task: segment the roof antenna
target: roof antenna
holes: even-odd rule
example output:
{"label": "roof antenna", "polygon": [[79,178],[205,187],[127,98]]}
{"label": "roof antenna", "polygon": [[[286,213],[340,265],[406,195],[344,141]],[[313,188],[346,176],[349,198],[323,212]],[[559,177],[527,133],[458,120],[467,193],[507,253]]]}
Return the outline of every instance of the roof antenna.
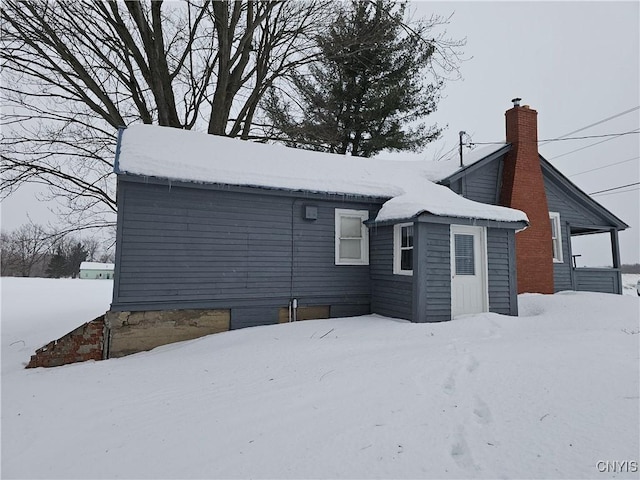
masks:
{"label": "roof antenna", "polygon": [[513,98],[511,101],[513,102],[513,106],[515,107],[519,107],[520,105],[520,101],[523,99],[516,97],[518,98]]}
{"label": "roof antenna", "polygon": [[467,133],[464,131],[460,131],[459,134],[459,149],[460,163],[460,167],[464,167],[463,160],[463,136]]}

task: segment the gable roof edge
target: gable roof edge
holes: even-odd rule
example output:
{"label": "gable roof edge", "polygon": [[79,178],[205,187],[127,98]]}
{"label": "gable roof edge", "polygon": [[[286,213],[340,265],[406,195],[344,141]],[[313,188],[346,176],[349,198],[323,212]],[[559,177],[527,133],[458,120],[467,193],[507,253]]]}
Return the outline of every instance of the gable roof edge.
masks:
{"label": "gable roof edge", "polygon": [[552,179],[560,183],[567,188],[568,193],[574,196],[577,200],[585,203],[607,219],[619,230],[624,230],[630,227],[623,221],[595,200],[588,194],[581,189],[570,180],[539,153],[539,158],[541,162],[541,167],[550,175]]}
{"label": "gable roof edge", "polygon": [[448,184],[455,181],[463,176],[481,168],[493,161],[500,158],[510,150],[512,146],[511,144],[505,144],[503,147],[495,151],[483,158],[469,165],[464,166],[448,176],[438,181],[439,184]]}

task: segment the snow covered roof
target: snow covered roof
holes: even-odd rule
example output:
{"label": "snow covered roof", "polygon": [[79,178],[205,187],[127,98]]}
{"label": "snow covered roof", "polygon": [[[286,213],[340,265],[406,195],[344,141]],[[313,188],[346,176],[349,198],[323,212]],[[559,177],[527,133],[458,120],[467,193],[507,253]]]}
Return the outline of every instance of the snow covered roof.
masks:
{"label": "snow covered roof", "polygon": [[110,263],[88,262],[82,262],[80,266],[81,271],[82,270],[114,270],[114,264]]}
{"label": "snow covered roof", "polygon": [[446,187],[432,183],[434,162],[382,160],[330,154],[291,148],[279,145],[262,144],[172,128],[147,125],[134,125],[123,131],[116,166],[116,172],[163,178],[180,181],[262,187],[301,191],[371,196],[389,198],[378,214],[376,221],[406,219],[427,211],[434,215],[503,221],[528,221],[525,213],[509,208],[478,203],[461,197]]}
{"label": "snow covered roof", "polygon": [[463,150],[463,167],[460,167],[460,158],[457,150],[441,160],[427,162],[425,173],[428,179],[435,182],[440,181],[450,176],[463,168],[468,167],[489,156],[499,151],[509,144],[504,143],[490,145],[470,150]]}

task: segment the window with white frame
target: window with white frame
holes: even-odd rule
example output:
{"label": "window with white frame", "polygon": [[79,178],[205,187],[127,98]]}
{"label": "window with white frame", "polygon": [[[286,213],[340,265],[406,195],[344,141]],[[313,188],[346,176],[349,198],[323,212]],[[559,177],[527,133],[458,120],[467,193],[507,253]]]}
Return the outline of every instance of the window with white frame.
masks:
{"label": "window with white frame", "polygon": [[562,238],[560,218],[560,214],[557,212],[549,212],[549,214],[551,225],[552,249],[553,249],[553,261],[557,263],[563,263],[562,244]]}
{"label": "window with white frame", "polygon": [[413,235],[414,227],[412,223],[407,223],[403,224],[398,224],[394,225],[394,245],[393,270],[394,274],[407,275],[412,275],[413,271]]}
{"label": "window with white frame", "polygon": [[369,212],[365,210],[335,209],[335,265],[368,265],[369,261],[368,240],[368,230],[364,223],[369,217]]}

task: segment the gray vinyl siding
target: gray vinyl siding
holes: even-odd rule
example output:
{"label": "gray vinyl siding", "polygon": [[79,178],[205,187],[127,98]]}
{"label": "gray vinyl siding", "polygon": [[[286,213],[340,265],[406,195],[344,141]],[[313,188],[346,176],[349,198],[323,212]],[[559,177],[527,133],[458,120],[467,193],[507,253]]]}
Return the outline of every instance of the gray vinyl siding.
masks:
{"label": "gray vinyl siding", "polygon": [[499,190],[501,179],[499,178],[500,170],[500,161],[493,161],[488,163],[482,168],[473,171],[462,177],[464,196],[468,199],[482,203],[491,204],[495,204],[497,200],[497,193]]}
{"label": "gray vinyl siding", "polygon": [[412,316],[412,289],[413,277],[405,275],[393,275],[393,254],[394,250],[393,239],[393,225],[380,227],[371,227],[370,232],[370,246],[371,296],[371,311],[380,315],[411,320]]}
{"label": "gray vinyl siding", "polygon": [[573,225],[591,225],[596,226],[608,225],[610,222],[585,205],[577,201],[566,193],[561,186],[557,184],[546,176],[544,178],[545,188],[549,210],[561,213],[561,218]]}
{"label": "gray vinyl siding", "polygon": [[[291,199],[292,205],[289,210],[289,216],[293,213],[294,243],[293,260],[294,264],[293,297],[303,299],[309,305],[327,304],[328,300],[339,299],[341,303],[370,303],[369,265],[335,265],[335,208],[345,208],[359,210],[370,210],[370,218],[374,217],[377,210],[367,204],[323,201],[311,201],[307,199]],[[317,206],[318,220],[304,220],[302,213],[305,205]]]}
{"label": "gray vinyl siding", "polygon": [[489,311],[496,313],[508,315],[517,315],[517,287],[515,261],[515,234],[513,230],[487,228],[488,286],[489,302]]}
{"label": "gray vinyl siding", "polygon": [[[571,194],[569,190],[573,191],[565,181],[556,177],[543,162],[543,175],[549,212],[559,212],[560,216],[563,262],[554,262],[554,287],[555,291],[586,289],[585,284],[577,285],[577,281],[572,273],[572,266],[571,235],[570,226],[587,226],[600,227],[613,226],[610,219],[575,193]],[[503,158],[497,161],[491,161],[474,170],[472,165],[467,173],[454,175],[447,183],[452,190],[470,199],[484,203],[497,204],[501,182],[501,169]],[[589,279],[589,288],[595,291],[607,291],[610,287],[612,280],[606,278],[602,286],[598,286],[596,279]],[[490,305],[492,294],[490,290]]]}
{"label": "gray vinyl siding", "polygon": [[603,293],[620,294],[622,290],[621,283],[621,276],[619,270],[615,269],[581,268],[575,269],[576,290],[581,291],[601,292]]}
{"label": "gray vinyl siding", "polygon": [[573,284],[572,277],[571,240],[570,225],[606,225],[608,221],[574,200],[564,192],[560,186],[545,176],[545,189],[547,197],[548,208],[550,212],[558,212],[560,216],[563,262],[554,262],[554,288],[555,292],[567,290],[580,290],[579,286]]}
{"label": "gray vinyl siding", "polygon": [[[414,232],[414,251],[416,266],[413,276],[393,275],[393,226],[378,227],[371,230],[372,312],[400,318],[431,322],[449,320],[451,316],[450,228],[449,224],[425,223],[417,223]],[[515,263],[515,232],[509,229],[487,228],[488,289],[489,293],[489,309],[493,312],[510,315],[517,315],[517,285]],[[412,291],[414,287],[417,311],[413,313]],[[419,283],[413,286],[417,278]]]}
{"label": "gray vinyl siding", "polygon": [[456,193],[456,194],[464,196],[463,191],[463,181],[462,179],[457,179],[443,184],[446,186]]}
{"label": "gray vinyl siding", "polygon": [[[342,196],[336,200],[297,198],[280,194],[197,188],[134,182],[119,180],[119,221],[117,264],[117,278],[111,310],[130,311],[199,308],[231,308],[231,328],[276,323],[278,308],[287,306],[290,298],[297,298],[300,305],[332,305],[332,311],[366,313],[370,312],[369,266],[335,266],[335,208],[367,210],[374,216],[379,204],[350,201]],[[318,206],[318,219],[313,221],[303,219],[303,205]]]}
{"label": "gray vinyl siding", "polygon": [[[300,306],[330,306],[330,317],[338,317],[374,313],[421,322],[445,321],[451,319],[450,225],[441,221],[416,221],[414,232],[414,276],[393,275],[393,225],[371,225],[369,232],[369,265],[335,265],[335,208],[367,210],[372,220],[383,201],[338,195],[279,192],[247,187],[193,186],[154,183],[120,177],[118,181],[118,222],[115,281],[112,311],[131,311],[186,309],[230,309],[230,329],[278,323],[278,312],[296,297]],[[507,251],[514,234],[497,229],[489,235],[489,284],[491,311],[509,313],[514,307],[515,269]],[[317,220],[304,219],[306,206],[317,208]]]}
{"label": "gray vinyl siding", "polygon": [[[423,304],[418,306],[419,311],[415,313],[430,322],[446,321],[451,319],[451,273],[450,244],[450,225],[435,223],[418,223],[419,228],[414,228],[414,233],[418,231],[414,242],[418,244],[417,249],[418,261],[422,263],[419,267],[421,271],[420,285],[416,285],[414,291],[416,295],[420,295]],[[416,316],[414,321],[419,321],[420,317]]]}

